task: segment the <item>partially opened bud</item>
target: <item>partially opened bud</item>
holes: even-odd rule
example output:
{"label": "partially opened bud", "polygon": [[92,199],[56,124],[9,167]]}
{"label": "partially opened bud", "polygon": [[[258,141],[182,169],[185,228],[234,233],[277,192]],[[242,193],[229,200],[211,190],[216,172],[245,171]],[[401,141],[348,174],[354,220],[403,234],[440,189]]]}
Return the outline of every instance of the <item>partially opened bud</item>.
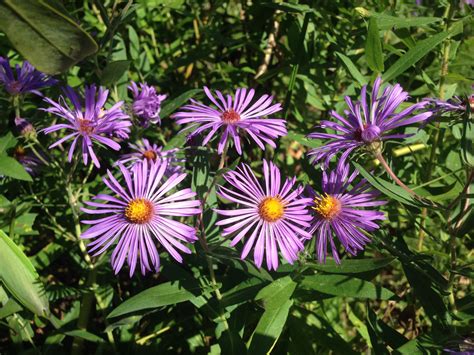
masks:
{"label": "partially opened bud", "polygon": [[23,118],[17,117],[15,119],[15,125],[20,135],[26,138],[31,138],[36,136],[36,131],[33,125],[27,120]]}

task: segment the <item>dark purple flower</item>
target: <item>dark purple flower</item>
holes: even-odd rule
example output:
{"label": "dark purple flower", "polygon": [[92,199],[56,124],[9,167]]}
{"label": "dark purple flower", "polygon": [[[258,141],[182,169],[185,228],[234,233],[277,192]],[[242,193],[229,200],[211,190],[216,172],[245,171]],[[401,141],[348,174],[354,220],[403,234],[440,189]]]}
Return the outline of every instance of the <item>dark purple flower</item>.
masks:
{"label": "dark purple flower", "polygon": [[161,108],[162,102],[166,99],[167,95],[158,95],[154,87],[150,86],[145,83],[140,83],[140,90],[136,83],[132,81],[130,86],[127,88],[132,92],[134,101],[132,105],[132,110],[134,115],[139,118],[140,121],[143,126],[148,126],[150,122],[160,124],[160,119],[159,115]]}
{"label": "dark purple flower", "polygon": [[27,138],[30,137],[35,137],[36,135],[36,131],[33,125],[27,120],[23,118],[17,117],[16,117],[14,121],[17,130],[20,135]]}
{"label": "dark purple flower", "polygon": [[370,240],[367,233],[380,227],[374,221],[385,219],[384,213],[363,208],[382,205],[387,202],[375,200],[379,193],[371,189],[364,179],[351,188],[350,186],[358,174],[356,169],[349,177],[349,165],[344,165],[328,174],[323,170],[321,193],[316,192],[309,187],[310,194],[313,200],[314,219],[309,231],[313,236],[316,232],[316,252],[319,262],[325,263],[329,243],[333,257],[337,263],[341,263],[339,257],[333,236],[337,237],[346,251],[353,255],[357,254]]}
{"label": "dark purple flower", "polygon": [[11,69],[9,59],[0,56],[0,82],[4,85],[7,92],[12,95],[19,95],[29,93],[40,95],[39,89],[56,84],[58,81],[37,70],[27,61],[24,61],[21,67],[18,63],[15,67],[16,74],[16,78],[13,70]]}
{"label": "dark purple flower", "polygon": [[187,217],[201,213],[201,201],[192,199],[197,194],[188,188],[170,193],[179,183],[185,179],[186,174],[174,174],[166,179],[167,162],[157,163],[145,161],[143,163],[135,164],[129,172],[123,165],[119,166],[125,182],[119,183],[109,170],[107,178],[103,178],[103,182],[114,194],[99,194],[92,199],[105,201],[97,202],[89,201],[84,203],[96,209],[82,208],[83,212],[94,215],[104,214],[108,215],[95,220],[81,221],[92,226],[80,236],[86,239],[96,239],[88,245],[90,254],[97,255],[103,253],[117,241],[115,248],[111,258],[111,264],[116,274],[120,271],[126,260],[130,268],[129,275],[133,275],[139,259],[142,274],[152,270],[159,272],[160,260],[156,244],[163,247],[175,260],[181,263],[183,259],[178,251],[190,254],[191,250],[182,243],[192,243],[197,240],[195,228],[172,219],[172,217]]}
{"label": "dark purple flower", "polygon": [[173,149],[164,151],[163,148],[155,144],[150,143],[148,139],[144,138],[136,144],[129,144],[130,148],[135,151],[128,154],[122,155],[118,163],[125,165],[129,163],[130,167],[137,163],[143,162],[144,160],[148,160],[150,162],[162,162],[166,160],[168,163],[168,167],[165,173],[165,175],[169,176],[175,173],[183,172],[183,167],[179,164],[184,162],[186,159],[178,159],[176,155],[179,149]]}
{"label": "dark purple flower", "polygon": [[216,225],[227,226],[223,229],[222,236],[234,235],[230,246],[234,246],[245,237],[246,241],[241,255],[242,259],[246,258],[252,248],[254,249],[254,262],[260,269],[265,253],[267,269],[277,270],[279,262],[278,250],[291,265],[298,257],[298,253],[304,249],[303,240],[311,238],[311,235],[305,230],[310,226],[311,216],[307,208],[312,199],[302,197],[303,187],[294,188],[296,178],[288,178],[282,181],[279,169],[273,163],[263,160],[264,184],[260,183],[248,165],[242,164],[235,170],[224,174],[224,178],[233,188],[232,190],[219,185],[218,196],[237,204],[242,208],[232,208],[225,210],[216,210],[217,214],[228,217],[219,221]]}
{"label": "dark purple flower", "polygon": [[380,146],[382,140],[407,138],[409,134],[387,134],[393,129],[426,120],[433,114],[430,110],[412,115],[415,111],[423,108],[429,103],[425,101],[414,104],[398,113],[394,112],[410,97],[398,83],[394,86],[387,85],[380,94],[382,79],[379,77],[375,80],[371,96],[367,92],[367,86],[363,86],[361,93],[361,101],[353,102],[348,96],[344,97],[349,110],[344,110],[345,118],[334,111],[330,114],[339,122],[334,122],[323,120],[318,127],[332,129],[335,133],[312,133],[307,136],[314,139],[329,139],[329,142],[325,143],[319,147],[312,149],[308,155],[312,158],[315,163],[324,160],[323,164],[327,167],[331,158],[337,154],[342,153],[339,164],[343,165],[348,156],[357,148],[362,147],[372,149]]}
{"label": "dark purple flower", "polygon": [[95,84],[85,88],[85,94],[84,107],[81,102],[83,101],[75,91],[69,87],[65,88],[64,92],[72,105],[72,107],[66,103],[65,98],[61,96],[58,103],[46,97],[45,101],[49,103],[51,107],[44,110],[67,120],[67,122],[56,124],[43,130],[47,134],[63,129],[66,129],[71,132],[49,147],[52,148],[68,140],[73,139],[68,155],[68,161],[72,160],[73,155],[77,142],[81,146],[84,164],[87,165],[89,154],[95,166],[100,167],[100,163],[93,149],[93,143],[97,143],[105,145],[114,150],[119,150],[120,146],[117,142],[110,138],[114,136],[123,139],[127,138],[130,130],[131,123],[128,116],[121,109],[123,102],[119,102],[115,104],[109,109],[105,109],[104,106],[107,100],[109,91],[101,87],[97,90]]}
{"label": "dark purple flower", "polygon": [[220,129],[222,134],[218,146],[218,154],[222,153],[229,138],[233,140],[237,153],[242,154],[240,135],[246,133],[254,140],[261,149],[265,149],[264,142],[275,148],[276,146],[274,140],[281,136],[285,136],[287,132],[285,125],[286,121],[282,119],[271,119],[263,117],[276,113],[282,109],[279,103],[272,105],[273,97],[268,95],[263,95],[255,102],[251,104],[255,94],[255,89],[248,90],[244,88],[237,89],[234,97],[228,94],[225,98],[219,91],[215,92],[218,99],[214,97],[208,88],[204,86],[204,92],[215,107],[208,106],[191,99],[191,104],[183,106],[181,111],[170,116],[177,119],[178,124],[191,124],[185,129],[198,128],[187,136],[191,138],[209,130],[201,144],[206,145]]}
{"label": "dark purple flower", "polygon": [[13,156],[24,168],[29,174],[33,176],[37,174],[42,164],[42,162],[35,156],[29,152],[28,152],[21,146],[17,146],[13,152]]}
{"label": "dark purple flower", "polygon": [[[463,101],[460,97],[456,96],[446,101],[438,99],[430,98],[426,100],[432,104],[432,111],[436,114],[440,114],[450,112],[457,112],[462,113],[466,111],[466,105],[467,103]],[[469,105],[474,101],[474,95],[471,95],[468,100]]]}

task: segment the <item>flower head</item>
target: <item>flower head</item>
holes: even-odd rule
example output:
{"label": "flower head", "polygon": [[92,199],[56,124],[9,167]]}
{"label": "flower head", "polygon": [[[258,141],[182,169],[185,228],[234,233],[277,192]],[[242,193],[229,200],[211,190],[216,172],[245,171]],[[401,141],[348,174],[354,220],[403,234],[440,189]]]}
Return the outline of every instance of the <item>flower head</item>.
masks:
{"label": "flower head", "polygon": [[467,100],[463,100],[461,97],[456,96],[446,101],[445,100],[430,98],[426,100],[432,104],[432,110],[434,114],[440,114],[450,112],[457,112],[462,113],[466,111],[468,104],[472,112],[474,105],[474,95],[471,95]]}
{"label": "flower head", "polygon": [[400,105],[407,100],[409,96],[398,83],[394,86],[387,85],[380,94],[382,80],[379,76],[374,83],[371,95],[367,94],[367,86],[363,86],[361,93],[361,101],[353,102],[347,95],[345,100],[348,107],[344,117],[332,110],[331,114],[338,122],[334,122],[323,120],[318,127],[333,129],[335,133],[312,133],[307,136],[314,139],[329,139],[329,142],[311,150],[309,154],[315,163],[324,160],[324,165],[328,166],[330,159],[338,153],[342,153],[339,164],[343,165],[348,156],[357,148],[364,147],[371,149],[378,148],[381,141],[389,139],[399,139],[408,137],[408,134],[387,133],[396,128],[408,125],[428,119],[433,113],[428,111],[412,115],[417,110],[424,108],[429,103],[425,101],[414,104],[399,113],[395,112]]}
{"label": "flower head", "polygon": [[12,95],[19,95],[29,93],[40,95],[39,89],[56,84],[58,81],[37,70],[27,61],[24,61],[21,67],[18,63],[15,67],[15,73],[11,68],[9,60],[3,57],[0,57],[0,81],[4,86],[7,92]]}
{"label": "flower head", "polygon": [[136,83],[132,81],[130,86],[127,88],[132,92],[134,101],[132,105],[132,110],[134,115],[139,118],[141,123],[144,127],[148,126],[150,122],[153,123],[160,123],[160,119],[159,115],[161,108],[162,102],[166,99],[167,95],[158,95],[154,87],[150,86],[145,83],[140,83],[140,90]]}
{"label": "flower head", "polygon": [[224,174],[225,179],[234,189],[219,186],[218,194],[223,198],[239,205],[240,208],[235,208],[224,210],[216,210],[217,213],[228,218],[220,220],[216,225],[227,226],[223,229],[222,236],[234,235],[230,246],[234,246],[245,237],[246,241],[241,255],[242,259],[246,258],[252,248],[254,248],[254,261],[257,266],[261,267],[265,253],[267,269],[277,270],[279,262],[278,249],[289,263],[293,263],[297,258],[298,253],[304,248],[303,240],[312,237],[306,230],[310,225],[311,217],[307,207],[311,200],[300,196],[303,191],[301,186],[294,188],[296,178],[288,178],[282,183],[279,169],[273,163],[263,160],[264,184],[259,182],[248,165],[242,164],[235,170]]}
{"label": "flower head", "polygon": [[80,236],[86,239],[96,239],[88,245],[90,253],[97,255],[106,251],[113,243],[117,242],[111,258],[111,263],[115,273],[119,272],[127,259],[130,270],[130,278],[134,273],[139,260],[142,274],[152,270],[159,272],[160,261],[156,245],[161,246],[178,262],[184,261],[178,251],[190,254],[191,250],[182,243],[192,243],[197,240],[195,228],[172,219],[172,217],[186,217],[201,213],[200,201],[191,199],[197,194],[188,188],[171,192],[179,183],[185,179],[186,175],[176,173],[166,179],[167,162],[159,163],[145,161],[134,165],[130,172],[122,165],[118,166],[125,181],[121,185],[109,170],[103,181],[113,194],[102,194],[95,196],[92,200],[101,200],[105,202],[88,201],[84,203],[96,209],[82,208],[83,212],[94,215],[103,214],[108,216],[93,220],[81,221],[92,226]]}
{"label": "flower head", "polygon": [[20,117],[16,117],[14,121],[17,130],[20,134],[22,136],[27,138],[32,137],[36,137],[36,131],[34,127],[29,121],[25,119]]}
{"label": "flower head", "polygon": [[165,173],[165,175],[169,176],[175,173],[182,172],[183,168],[179,164],[185,161],[184,159],[178,159],[176,155],[179,149],[172,149],[164,152],[163,147],[150,143],[148,139],[144,138],[136,144],[128,144],[133,151],[132,153],[126,154],[121,157],[118,163],[126,164],[128,163],[132,166],[137,163],[142,162],[145,160],[156,162],[162,162],[166,160],[168,163],[168,167]]}
{"label": "flower head", "polygon": [[351,188],[350,186],[358,174],[356,169],[349,177],[349,166],[345,165],[328,174],[323,170],[322,190],[321,194],[309,188],[312,201],[312,208],[314,215],[310,231],[313,236],[316,232],[316,252],[319,262],[325,262],[329,242],[333,257],[337,263],[341,262],[333,236],[336,236],[347,252],[354,255],[370,241],[366,233],[379,228],[375,221],[385,219],[383,212],[362,209],[366,207],[380,206],[387,202],[375,200],[379,193],[370,189],[370,185],[363,180]]}
{"label": "flower head", "polygon": [[204,87],[204,92],[215,107],[208,106],[191,99],[191,103],[182,107],[182,111],[173,114],[171,118],[176,118],[178,124],[190,124],[189,128],[197,128],[187,136],[191,138],[209,130],[201,144],[206,145],[219,130],[222,134],[218,145],[218,154],[222,153],[228,140],[232,139],[238,154],[242,154],[240,135],[244,133],[248,134],[262,150],[266,149],[264,143],[276,148],[274,140],[279,137],[287,135],[286,121],[282,119],[272,119],[263,117],[276,113],[282,109],[279,103],[272,105],[273,97],[268,95],[263,95],[255,102],[251,104],[255,94],[255,89],[248,90],[244,88],[238,88],[233,98],[230,94],[225,98],[219,91],[215,91],[217,98],[215,98],[207,87]]}
{"label": "flower head", "polygon": [[51,133],[58,130],[65,129],[69,131],[67,135],[50,146],[50,149],[68,140],[73,139],[68,154],[68,160],[71,161],[77,143],[81,146],[84,164],[87,165],[89,156],[96,167],[101,167],[93,148],[93,143],[98,143],[107,146],[112,149],[116,150],[120,150],[120,145],[110,137],[114,136],[123,139],[128,137],[130,122],[127,115],[121,109],[123,102],[118,102],[109,109],[105,109],[104,106],[108,97],[108,91],[101,87],[97,90],[94,84],[85,88],[85,94],[84,107],[82,101],[78,95],[72,88],[68,87],[64,89],[65,95],[73,106],[68,105],[62,96],[58,103],[48,98],[44,100],[52,106],[44,110],[67,120],[67,122],[56,124],[43,130],[47,134]]}

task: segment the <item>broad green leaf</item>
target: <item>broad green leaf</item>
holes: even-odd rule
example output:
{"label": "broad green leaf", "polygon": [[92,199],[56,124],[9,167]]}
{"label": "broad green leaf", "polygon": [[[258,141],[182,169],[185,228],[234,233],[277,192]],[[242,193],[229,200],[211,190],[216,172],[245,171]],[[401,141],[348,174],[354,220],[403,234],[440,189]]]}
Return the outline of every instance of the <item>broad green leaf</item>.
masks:
{"label": "broad green leaf", "polygon": [[194,293],[200,293],[201,289],[198,287],[186,287],[177,281],[164,283],[141,292],[122,303],[109,314],[107,318],[111,318],[121,316],[142,310],[158,308],[159,307],[171,305],[191,300],[197,297]]}
{"label": "broad green leaf", "polygon": [[367,39],[365,48],[366,52],[366,57],[368,66],[375,72],[379,73],[383,72],[384,68],[384,63],[383,58],[382,47],[379,34],[379,30],[377,24],[377,20],[372,16],[369,21]]}
{"label": "broad green leaf", "polygon": [[0,3],[0,28],[7,36],[15,48],[38,69],[49,74],[55,74],[63,72],[86,57],[96,52],[98,47],[93,39],[77,25],[75,21],[55,6],[50,6],[49,1],[35,0],[24,0],[20,1],[10,0],[5,0]]}
{"label": "broad green leaf", "polygon": [[290,309],[293,304],[293,300],[287,299],[280,303],[276,301],[271,305],[273,306],[267,308],[260,319],[252,336],[249,348],[249,353],[257,355],[269,354],[275,345],[285,325]]}
{"label": "broad green leaf", "polygon": [[219,344],[222,350],[222,354],[237,355],[243,355],[247,353],[247,350],[244,342],[238,333],[230,329],[226,329],[221,335],[219,339]]}
{"label": "broad green leaf", "polygon": [[49,304],[45,292],[38,275],[34,267],[28,258],[14,242],[2,231],[0,231],[0,281],[15,299],[26,308],[38,315],[46,317],[49,316]]}
{"label": "broad green leaf", "polygon": [[382,76],[385,81],[389,81],[395,78],[404,72],[413,65],[415,64],[422,58],[447,38],[451,34],[448,32],[442,32],[427,38],[416,43],[415,47],[411,49],[399,58]]}
{"label": "broad green leaf", "polygon": [[249,348],[249,353],[254,354],[266,354],[270,352],[276,343],[282,331],[288,316],[289,310],[294,301],[290,299],[297,285],[288,275],[273,282],[261,290],[256,297],[256,301],[260,299],[264,302],[265,311],[260,319],[252,336]]}
{"label": "broad green leaf", "polygon": [[109,86],[115,84],[129,68],[131,62],[127,60],[118,60],[109,63],[105,68],[102,73],[101,80],[101,85]]}
{"label": "broad green leaf", "polygon": [[4,175],[16,179],[28,181],[32,181],[31,177],[26,171],[22,165],[15,159],[5,155],[0,155],[0,175]]}
{"label": "broad green leaf", "polygon": [[382,268],[392,263],[396,259],[392,257],[386,257],[388,258],[374,259],[347,259],[342,261],[341,264],[337,264],[334,260],[328,259],[325,264],[312,262],[306,263],[305,266],[309,266],[310,268],[330,273],[341,274],[347,274],[362,273]]}
{"label": "broad green leaf", "polygon": [[22,306],[17,303],[14,299],[10,298],[5,304],[3,307],[0,307],[0,319],[6,318],[7,317],[22,310]]}
{"label": "broad green leaf", "polygon": [[17,140],[10,131],[7,134],[1,137],[0,138],[0,155],[2,154],[8,149],[16,145],[17,141]]}
{"label": "broad green leaf", "polygon": [[367,84],[367,79],[361,74],[359,70],[350,58],[339,52],[336,52],[336,54],[342,61],[348,71],[357,82],[362,86]]}
{"label": "broad green leaf", "polygon": [[392,298],[394,295],[391,291],[387,289],[367,281],[350,276],[336,275],[323,275],[317,274],[313,275],[305,276],[301,282],[300,287],[307,290],[314,290],[323,293],[336,296],[373,299],[381,299],[383,300]]}
{"label": "broad green leaf", "polygon": [[419,27],[428,25],[437,22],[441,22],[443,18],[435,17],[397,17],[383,14],[375,13],[370,16],[377,18],[377,24],[380,30],[386,30],[394,28],[398,28]]}
{"label": "broad green leaf", "polygon": [[225,292],[222,296],[221,303],[223,307],[227,307],[236,304],[242,303],[254,299],[263,286],[267,284],[266,282],[260,279],[256,278],[249,278],[231,289]]}
{"label": "broad green leaf", "polygon": [[184,104],[191,98],[195,96],[197,94],[202,92],[202,90],[200,89],[192,89],[171,100],[168,99],[164,101],[163,106],[161,110],[160,117],[162,118],[167,117],[178,108]]}
{"label": "broad green leaf", "polygon": [[288,139],[293,140],[301,144],[310,148],[315,148],[321,146],[321,140],[318,140],[307,138],[305,134],[293,132],[294,131],[289,131],[287,137]]}

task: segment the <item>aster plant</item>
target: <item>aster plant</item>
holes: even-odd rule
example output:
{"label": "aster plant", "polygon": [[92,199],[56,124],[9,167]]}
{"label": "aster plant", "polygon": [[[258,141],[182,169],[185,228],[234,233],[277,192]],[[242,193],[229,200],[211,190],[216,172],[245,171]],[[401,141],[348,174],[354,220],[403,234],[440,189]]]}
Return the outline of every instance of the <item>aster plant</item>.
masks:
{"label": "aster plant", "polygon": [[94,150],[94,144],[101,144],[110,148],[116,151],[120,149],[120,144],[112,138],[124,139],[128,137],[130,130],[131,123],[128,116],[122,110],[123,101],[118,102],[108,109],[104,108],[108,98],[109,91],[101,87],[97,89],[95,85],[85,86],[85,97],[84,101],[71,87],[64,88],[64,93],[71,104],[68,104],[63,96],[56,102],[49,98],[44,99],[51,107],[43,110],[66,120],[66,123],[58,123],[44,129],[43,132],[47,134],[64,129],[69,133],[49,147],[53,148],[71,139],[72,141],[68,154],[68,161],[71,162],[76,146],[79,145],[81,150],[84,164],[87,165],[90,157],[93,163],[96,167],[100,167],[100,163]]}
{"label": "aster plant", "polygon": [[[107,215],[98,219],[81,221],[85,224],[93,226],[80,236],[85,239],[95,239],[88,245],[89,252],[98,255],[104,252],[117,242],[111,257],[111,264],[116,274],[121,270],[126,260],[129,266],[129,276],[133,275],[139,261],[141,273],[144,274],[148,271],[159,272],[160,260],[158,252],[158,245],[163,247],[175,260],[181,263],[183,259],[179,252],[191,254],[191,250],[183,243],[192,243],[197,240],[195,228],[174,220],[173,217],[188,217],[201,213],[200,201],[192,199],[197,195],[189,188],[171,192],[185,179],[186,174],[175,173],[166,179],[167,162],[157,163],[144,160],[142,164],[135,164],[130,171],[120,164],[119,168],[124,181],[122,185],[108,170],[107,177],[103,178],[104,184],[111,190],[113,194],[100,194],[94,197],[92,201],[84,202],[87,206],[95,208],[81,208],[84,213],[92,215]],[[95,202],[97,199],[104,202]]]}
{"label": "aster plant", "polygon": [[358,184],[353,184],[358,174],[357,169],[350,173],[348,165],[343,165],[339,169],[328,172],[323,171],[320,194],[309,187],[309,192],[313,202],[311,208],[314,214],[309,233],[316,237],[316,254],[319,262],[325,263],[328,246],[336,263],[340,263],[340,258],[334,238],[335,236],[347,252],[352,255],[356,255],[370,241],[368,233],[380,228],[376,221],[385,220],[384,213],[364,208],[384,205],[386,201],[377,200],[378,192],[370,188],[366,181],[362,179]]}
{"label": "aster plant", "polygon": [[45,87],[55,85],[58,81],[35,69],[28,61],[24,61],[22,65],[16,64],[15,67],[15,72],[11,67],[9,60],[3,57],[0,57],[0,83],[2,83],[6,91],[11,95],[15,96],[30,93],[41,95],[39,90]]}
{"label": "aster plant", "polygon": [[259,182],[250,167],[243,163],[235,170],[224,174],[224,178],[232,188],[219,186],[218,193],[220,197],[233,203],[238,204],[239,208],[217,209],[216,212],[225,218],[217,222],[217,225],[225,226],[222,231],[222,237],[232,236],[231,247],[235,245],[245,238],[245,243],[240,257],[244,260],[253,248],[254,262],[260,268],[265,257],[268,270],[277,270],[279,263],[279,251],[291,265],[297,260],[299,254],[304,248],[304,240],[310,238],[311,234],[307,231],[312,218],[307,207],[311,199],[302,196],[303,186],[295,186],[296,178],[287,178],[282,181],[280,170],[274,163],[263,160],[264,183]]}
{"label": "aster plant", "polygon": [[177,148],[165,151],[162,147],[150,142],[148,139],[144,138],[135,144],[128,144],[133,152],[122,155],[118,163],[123,163],[121,164],[132,166],[145,160],[152,162],[156,162],[160,163],[166,160],[168,162],[167,169],[165,173],[168,176],[183,170],[183,167],[179,164],[184,162],[186,159],[179,159],[177,156],[178,149]]}
{"label": "aster plant", "polygon": [[287,135],[286,121],[282,119],[270,118],[264,118],[282,110],[280,103],[272,104],[273,97],[266,94],[258,98],[255,102],[251,103],[255,95],[255,89],[238,88],[233,97],[229,95],[225,96],[219,91],[215,91],[216,98],[208,88],[204,86],[204,92],[213,105],[208,106],[191,99],[191,103],[182,107],[180,111],[171,116],[180,125],[190,124],[186,129],[193,130],[188,136],[188,140],[207,131],[201,145],[206,145],[216,134],[220,133],[218,148],[218,154],[222,153],[228,141],[233,141],[237,154],[242,155],[242,147],[241,136],[248,135],[263,151],[266,144],[276,148],[275,139]]}
{"label": "aster plant", "polygon": [[140,89],[136,83],[132,81],[130,86],[128,88],[132,93],[133,97],[132,112],[139,120],[140,124],[144,127],[148,127],[150,123],[156,123],[160,124],[160,114],[162,102],[166,99],[167,95],[161,95],[157,94],[155,88],[145,83],[140,83]]}

